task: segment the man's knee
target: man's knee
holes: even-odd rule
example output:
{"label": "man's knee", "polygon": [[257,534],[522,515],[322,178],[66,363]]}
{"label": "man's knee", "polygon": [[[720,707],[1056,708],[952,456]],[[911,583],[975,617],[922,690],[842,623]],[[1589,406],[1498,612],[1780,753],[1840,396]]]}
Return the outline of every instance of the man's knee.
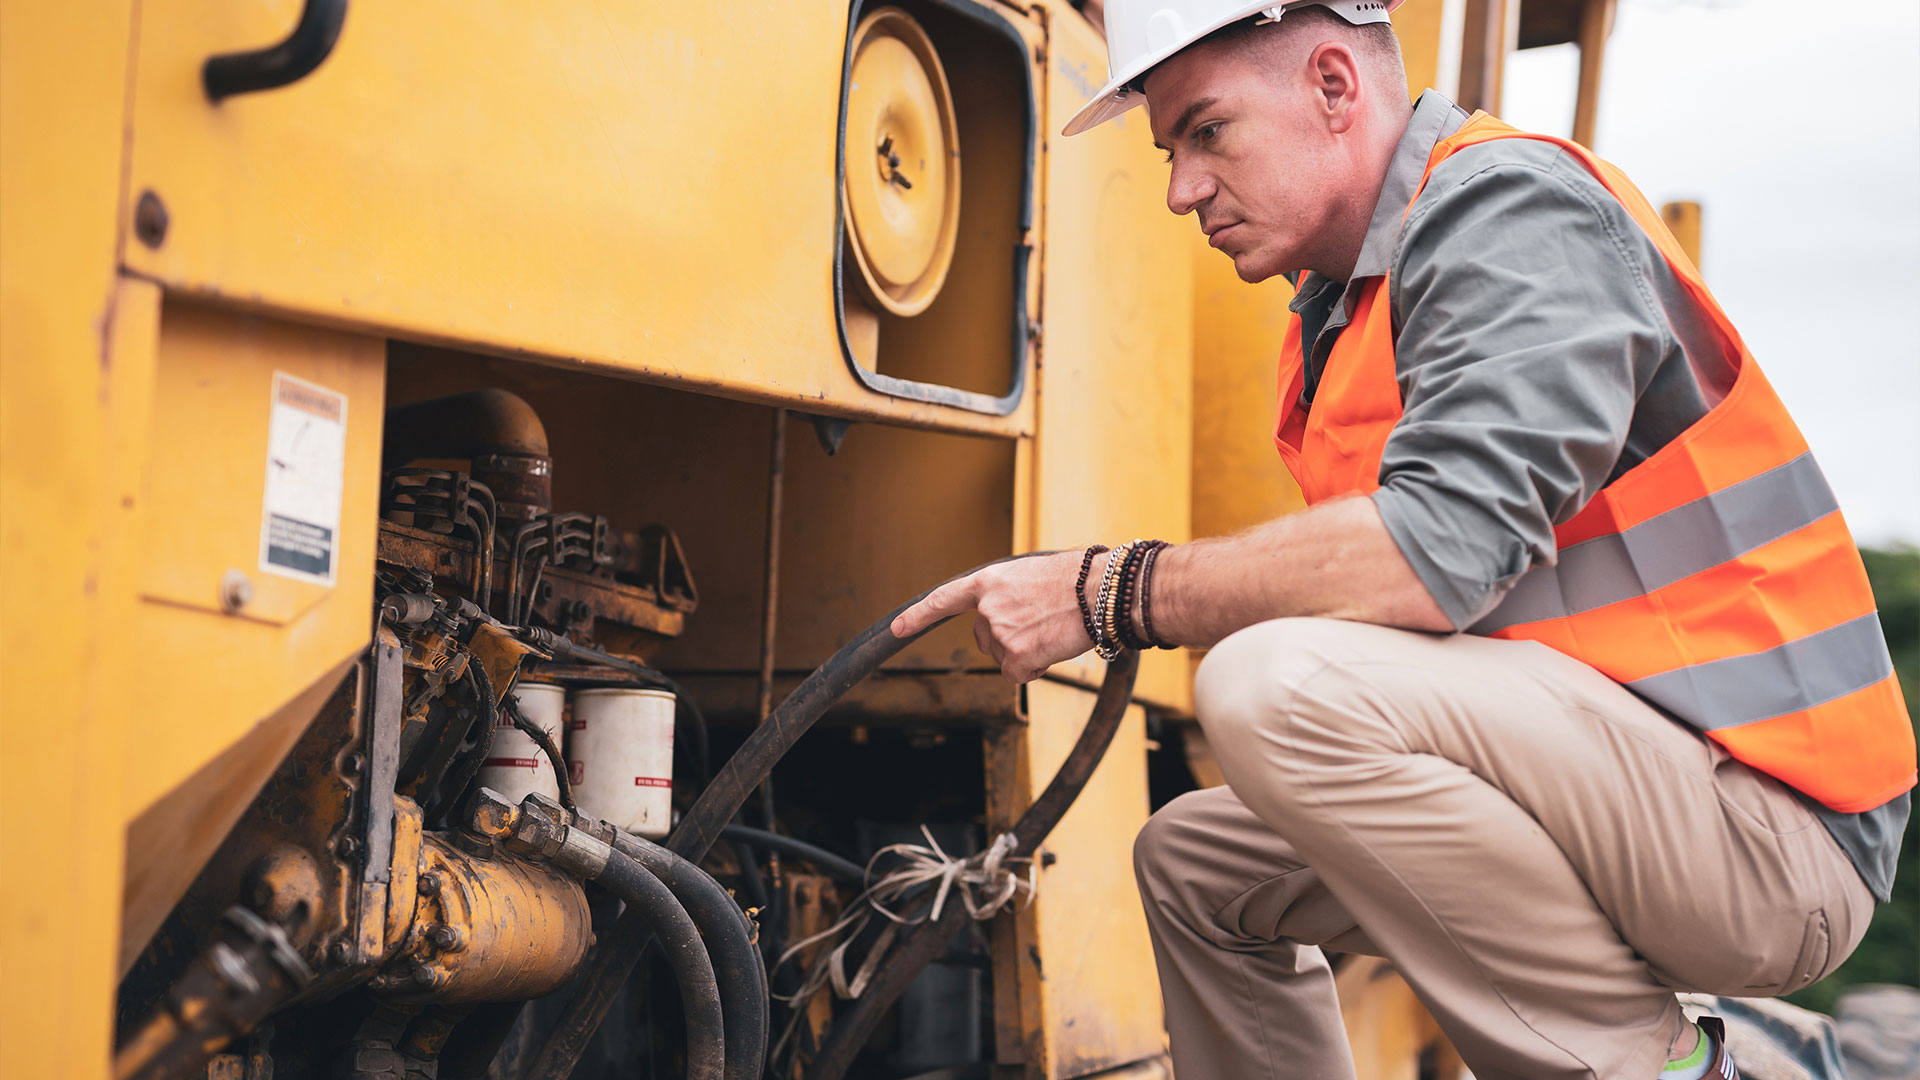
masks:
{"label": "man's knee", "polygon": [[1364,640],[1369,634],[1396,633],[1385,628],[1331,619],[1287,618],[1256,624],[1226,637],[1209,651],[1195,677],[1196,714],[1221,760],[1272,751],[1276,726],[1295,713],[1318,704],[1338,704],[1348,680],[1340,677],[1345,661],[1365,658],[1368,650]]}
{"label": "man's knee", "polygon": [[1164,884],[1181,879],[1180,865],[1186,861],[1195,837],[1190,811],[1196,804],[1196,797],[1204,793],[1195,791],[1179,796],[1150,816],[1137,835],[1133,845],[1133,862],[1136,879],[1143,897],[1152,898],[1164,892]]}

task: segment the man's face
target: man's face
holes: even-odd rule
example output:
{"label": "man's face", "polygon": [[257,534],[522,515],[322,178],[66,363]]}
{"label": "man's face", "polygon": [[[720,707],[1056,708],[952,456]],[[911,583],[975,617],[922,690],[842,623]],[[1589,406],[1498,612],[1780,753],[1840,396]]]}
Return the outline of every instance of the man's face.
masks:
{"label": "man's face", "polygon": [[1259,52],[1211,42],[1179,53],[1150,72],[1145,88],[1155,145],[1169,153],[1168,207],[1178,216],[1193,212],[1211,244],[1232,258],[1239,277],[1253,283],[1285,271],[1315,267],[1340,184],[1343,156],[1313,108],[1313,91],[1303,76],[1265,64]]}

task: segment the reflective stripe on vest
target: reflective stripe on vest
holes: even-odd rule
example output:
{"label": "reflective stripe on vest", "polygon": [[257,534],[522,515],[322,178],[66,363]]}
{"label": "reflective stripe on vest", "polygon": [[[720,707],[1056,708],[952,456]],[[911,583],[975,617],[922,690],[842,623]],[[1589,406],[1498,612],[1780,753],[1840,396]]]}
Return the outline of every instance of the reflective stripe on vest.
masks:
{"label": "reflective stripe on vest", "polygon": [[[1607,187],[1654,242],[1740,366],[1727,397],[1668,445],[1603,488],[1577,515],[1555,529],[1556,562],[1531,568],[1470,632],[1545,643],[1596,668],[1655,706],[1705,732],[1737,757],[1840,811],[1868,810],[1914,786],[1915,742],[1860,559],[1829,488],[1799,432],[1736,332],[1651,206],[1621,173],[1574,143],[1517,131],[1481,113],[1434,148],[1421,187],[1438,163],[1465,146],[1497,138],[1536,138],[1559,145]],[[1282,359],[1275,441],[1309,502],[1376,489],[1386,440],[1402,411],[1386,282],[1376,278],[1363,286],[1349,325],[1333,345],[1311,410],[1300,399],[1305,369],[1298,317],[1290,318]]]}

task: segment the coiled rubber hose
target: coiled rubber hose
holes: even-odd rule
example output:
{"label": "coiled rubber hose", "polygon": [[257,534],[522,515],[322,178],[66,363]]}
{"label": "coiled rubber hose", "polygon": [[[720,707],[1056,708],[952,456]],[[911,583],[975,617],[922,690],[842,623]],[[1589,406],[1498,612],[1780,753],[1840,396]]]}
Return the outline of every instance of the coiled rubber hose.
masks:
{"label": "coiled rubber hose", "polygon": [[644,839],[615,829],[613,844],[616,851],[634,860],[661,881],[685,909],[704,940],[718,984],[719,1000],[725,1015],[725,1071],[727,1080],[759,1080],[764,1064],[769,1028],[769,1002],[766,972],[762,956],[753,941],[751,923],[724,888],[706,872],[667,849]]}
{"label": "coiled rubber hose", "polygon": [[[947,620],[934,623],[907,639],[892,635],[892,620],[926,595],[922,593],[870,625],[806,678],[732,755],[670,836],[666,847],[691,862],[702,858],[773,767],[837,699],[918,638]],[[592,958],[561,1018],[542,1047],[528,1075],[533,1080],[567,1080],[648,941],[648,928],[632,909],[620,917]],[[1126,710],[1138,659],[1127,653],[1109,666],[1093,714],[1067,763],[1021,821],[1033,818],[1039,836],[1022,842],[1022,853],[1030,853],[1083,786]],[[917,947],[911,956],[903,947],[898,960],[907,963],[924,948],[929,959],[939,948],[918,931],[906,943]],[[1063,786],[1062,779],[1078,758],[1083,776]],[[837,1023],[829,1041],[837,1047],[851,1040]],[[922,959],[891,993],[890,1002],[926,961]],[[1043,830],[1036,816],[1043,806],[1053,807]],[[891,985],[891,970],[878,976],[877,984]],[[951,910],[933,927],[946,926]],[[857,1044],[843,1052],[848,1058],[860,1048]],[[861,1023],[869,1029],[878,1016]]]}
{"label": "coiled rubber hose", "polygon": [[625,923],[631,917],[658,936],[679,986],[686,1023],[688,1046],[688,1080],[728,1080],[725,1065],[725,1017],[714,967],[696,924],[668,887],[637,860],[615,847],[606,865],[594,879],[629,905],[620,922]]}

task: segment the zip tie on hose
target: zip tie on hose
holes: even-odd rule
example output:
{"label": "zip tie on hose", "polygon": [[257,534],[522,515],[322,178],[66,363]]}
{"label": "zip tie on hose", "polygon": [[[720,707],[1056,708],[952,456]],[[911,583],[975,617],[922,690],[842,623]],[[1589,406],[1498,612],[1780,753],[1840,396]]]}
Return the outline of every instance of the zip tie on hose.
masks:
{"label": "zip tie on hose", "polygon": [[[1037,891],[1036,866],[1031,858],[1013,856],[1018,840],[1010,833],[1000,833],[986,850],[959,860],[944,851],[925,825],[920,827],[927,844],[897,843],[881,848],[867,864],[867,878],[872,879],[874,865],[888,855],[902,857],[905,863],[882,876],[854,899],[851,911],[829,927],[788,947],[774,964],[774,970],[810,946],[845,934],[844,940],[815,960],[795,994],[773,996],[794,1008],[796,1020],[802,1013],[802,1004],[830,983],[840,999],[855,999],[865,991],[879,963],[889,951],[901,927],[938,919],[947,903],[956,893],[973,920],[987,921],[1016,900],[1022,909],[1031,903]],[[851,978],[846,972],[846,954],[877,914],[889,922],[869,949]],[[931,902],[916,914],[904,915],[889,907],[912,892],[937,881]],[[791,1021],[769,1056],[778,1055],[795,1028]]]}

